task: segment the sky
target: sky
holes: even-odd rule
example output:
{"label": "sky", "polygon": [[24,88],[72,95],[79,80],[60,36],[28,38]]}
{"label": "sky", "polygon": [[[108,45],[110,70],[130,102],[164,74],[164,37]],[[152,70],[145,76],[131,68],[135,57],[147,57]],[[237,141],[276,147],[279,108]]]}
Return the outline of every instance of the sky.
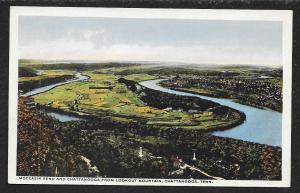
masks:
{"label": "sky", "polygon": [[22,16],[19,19],[18,39],[19,47],[19,58],[26,59],[57,60],[91,60],[114,61],[133,61],[178,62],[198,64],[243,64],[278,66],[282,66],[282,23],[275,21],[238,21],[204,20],[166,19],[98,18],[68,17]]}

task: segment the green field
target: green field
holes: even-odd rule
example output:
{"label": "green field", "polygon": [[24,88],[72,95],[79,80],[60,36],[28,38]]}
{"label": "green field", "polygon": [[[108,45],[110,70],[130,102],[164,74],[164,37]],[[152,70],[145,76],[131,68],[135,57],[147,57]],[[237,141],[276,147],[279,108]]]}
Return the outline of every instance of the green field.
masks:
{"label": "green field", "polygon": [[137,82],[145,81],[148,80],[155,79],[158,77],[154,77],[156,76],[140,73],[142,74],[133,74],[125,76],[124,77],[125,79],[130,80]]}
{"label": "green field", "polygon": [[24,77],[19,77],[19,80],[17,81],[22,82],[37,81],[45,79],[51,77],[59,77],[67,75],[74,75],[75,73],[75,71],[63,70],[55,70],[57,71],[51,70],[46,70],[42,71],[40,75]]}

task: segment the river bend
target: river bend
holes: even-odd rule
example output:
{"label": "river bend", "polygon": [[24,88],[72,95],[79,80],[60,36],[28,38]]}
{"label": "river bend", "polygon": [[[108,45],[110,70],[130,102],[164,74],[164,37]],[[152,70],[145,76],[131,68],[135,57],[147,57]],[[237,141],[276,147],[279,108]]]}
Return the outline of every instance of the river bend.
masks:
{"label": "river bend", "polygon": [[[178,91],[163,87],[157,84],[164,79],[157,79],[155,80],[151,80],[140,82],[139,84],[150,89],[181,96],[191,96],[200,98],[212,101],[232,108],[241,111],[245,113],[246,117],[245,122],[240,125],[228,130],[222,131],[217,131],[212,133],[216,136],[228,137],[248,141],[275,146],[281,146],[282,122],[282,113],[277,112],[269,109],[261,109],[241,104],[229,99],[209,97],[197,94],[187,93],[189,92]],[[48,91],[58,86],[78,81],[80,81],[90,78],[79,73],[77,73],[74,79],[59,83],[54,84],[39,88],[35,89],[24,94],[21,96],[31,96]],[[74,120],[78,120],[78,118],[73,116],[54,112],[50,112],[50,116],[51,115],[60,120],[64,122]]]}
{"label": "river bend", "polygon": [[261,109],[241,104],[229,99],[209,97],[197,94],[190,93],[181,91],[177,91],[167,88],[163,87],[157,84],[164,79],[157,79],[155,80],[151,80],[140,82],[139,84],[150,89],[151,89],[167,93],[175,94],[181,96],[191,96],[209,100],[232,108],[241,111],[245,113],[246,117],[245,122],[240,125],[228,130],[222,131],[217,131],[212,133],[216,136],[228,137],[248,141],[275,146],[281,146],[282,122],[282,113],[277,112],[269,109]]}

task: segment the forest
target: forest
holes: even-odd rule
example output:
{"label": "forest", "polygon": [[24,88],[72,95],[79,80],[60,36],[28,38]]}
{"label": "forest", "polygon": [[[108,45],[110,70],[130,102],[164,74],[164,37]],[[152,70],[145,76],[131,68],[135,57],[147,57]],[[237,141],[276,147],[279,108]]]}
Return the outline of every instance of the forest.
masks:
{"label": "forest", "polygon": [[[29,109],[26,105],[27,98],[20,98],[19,103],[18,140],[18,160],[17,171],[18,175],[57,176],[86,176],[111,177],[186,178],[196,177],[206,179],[206,177],[188,169],[184,170],[182,174],[175,175],[171,172],[179,169],[174,164],[174,157],[180,157],[185,163],[192,165],[212,174],[227,179],[251,179],[274,180],[281,179],[281,148],[232,139],[213,136],[207,133],[182,129],[162,129],[137,122],[132,122],[125,124],[121,124],[108,119],[98,120],[92,118],[88,120],[67,122],[63,123],[54,119],[41,111]],[[196,149],[197,155],[197,161],[192,161],[192,149]],[[139,147],[143,148],[144,157],[139,157]]]}

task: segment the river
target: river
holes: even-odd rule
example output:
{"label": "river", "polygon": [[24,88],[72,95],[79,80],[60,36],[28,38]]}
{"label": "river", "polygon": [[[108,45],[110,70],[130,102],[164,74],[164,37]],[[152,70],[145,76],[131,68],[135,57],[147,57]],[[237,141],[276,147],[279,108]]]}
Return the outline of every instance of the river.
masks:
{"label": "river", "polygon": [[277,112],[269,109],[261,109],[237,103],[230,99],[218,98],[204,96],[202,95],[189,93],[181,91],[177,91],[167,88],[163,87],[157,84],[164,79],[157,79],[155,80],[151,80],[140,82],[139,84],[150,89],[151,89],[167,93],[175,94],[181,96],[191,96],[209,100],[235,109],[244,112],[246,116],[246,119],[244,123],[231,129],[223,131],[217,131],[212,133],[216,136],[227,137],[248,141],[275,146],[281,146],[282,120],[282,113]]}
{"label": "river", "polygon": [[[58,86],[60,86],[66,84],[80,81],[85,80],[90,78],[87,76],[85,76],[80,73],[76,73],[74,79],[69,80],[62,82],[38,88],[23,94],[22,96],[28,97],[48,91]],[[62,122],[73,121],[82,120],[82,119],[77,117],[61,113],[45,110],[46,113],[51,116],[61,121]]]}
{"label": "river", "polygon": [[[244,112],[246,116],[246,119],[244,123],[238,126],[228,130],[222,131],[218,131],[212,133],[216,136],[227,137],[248,141],[275,146],[281,146],[282,120],[282,114],[278,112],[268,109],[260,109],[253,107],[245,105],[240,104],[230,99],[217,98],[200,95],[181,91],[177,91],[167,88],[161,87],[158,83],[164,79],[157,79],[155,80],[151,80],[140,82],[139,84],[145,87],[155,90],[168,93],[175,94],[181,96],[191,96],[209,100],[238,110]],[[48,91],[58,86],[70,83],[84,80],[90,78],[79,73],[77,73],[74,79],[59,83],[54,84],[39,88],[35,89],[24,94],[21,96],[31,96]],[[80,120],[80,118],[73,116],[55,112],[46,112],[50,115],[54,117],[63,122],[75,120]]]}
{"label": "river", "polygon": [[75,76],[75,78],[67,81],[54,84],[53,84],[46,86],[34,89],[33,90],[23,94],[22,96],[27,97],[42,93],[54,88],[58,86],[70,83],[84,80],[90,78],[87,76],[85,76],[80,73],[76,73]]}

